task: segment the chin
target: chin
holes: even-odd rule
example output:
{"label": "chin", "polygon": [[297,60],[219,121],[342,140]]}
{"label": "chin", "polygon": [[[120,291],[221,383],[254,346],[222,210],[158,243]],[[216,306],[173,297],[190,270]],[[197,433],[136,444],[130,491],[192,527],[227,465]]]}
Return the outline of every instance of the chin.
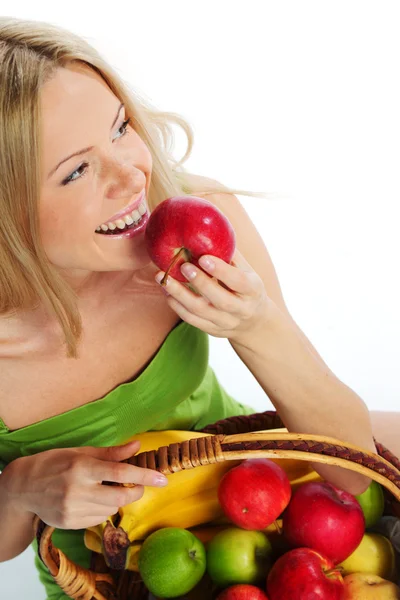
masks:
{"label": "chin", "polygon": [[99,270],[106,272],[112,272],[116,273],[121,272],[126,272],[128,271],[133,273],[137,271],[140,271],[148,267],[153,264],[150,258],[148,256],[146,260],[141,261],[136,259],[134,260],[119,261],[118,263],[112,265],[110,264],[105,266]]}
{"label": "chin", "polygon": [[145,268],[151,264],[151,259],[148,253],[143,238],[142,243],[130,244],[119,244],[117,240],[115,249],[111,244],[107,245],[106,249],[102,248],[97,253],[97,260],[93,270],[108,271],[124,271],[128,270],[133,271]]}

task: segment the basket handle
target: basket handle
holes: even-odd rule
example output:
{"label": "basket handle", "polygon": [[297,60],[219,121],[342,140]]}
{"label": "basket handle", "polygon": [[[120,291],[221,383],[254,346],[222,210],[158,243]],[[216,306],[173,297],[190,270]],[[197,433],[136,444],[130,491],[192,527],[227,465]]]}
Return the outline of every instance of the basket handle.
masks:
{"label": "basket handle", "polygon": [[[256,413],[249,415],[239,415],[220,420],[212,424],[208,425],[199,431],[204,433],[217,434],[223,433],[230,434],[250,432],[254,432],[262,430],[285,428],[286,427],[276,411],[265,411],[260,413]],[[393,465],[400,471],[400,460],[388,449],[374,438],[377,453]]]}
{"label": "basket handle", "polygon": [[352,470],[376,481],[384,487],[400,502],[400,472],[398,468],[382,456],[330,437],[310,434],[291,433],[286,431],[277,431],[269,432],[259,431],[232,435],[220,434],[205,437],[195,438],[137,454],[123,462],[137,466],[155,469],[164,474],[169,474],[194,467],[227,460],[244,460],[248,458],[256,458],[293,459],[310,462],[317,462]]}
{"label": "basket handle", "polygon": [[[164,474],[169,474],[190,468],[227,460],[242,460],[255,457],[291,459],[335,465],[360,473],[376,481],[386,488],[396,500],[400,503],[400,473],[398,461],[383,445],[377,444],[377,455],[336,439],[323,436],[275,431],[269,432],[257,430],[231,434],[219,433],[205,437],[195,438],[135,455],[126,461],[134,465],[155,469]],[[116,581],[111,574],[99,573],[81,567],[66,557],[64,553],[54,546],[51,539],[54,528],[47,525],[36,515],[34,525],[37,540],[39,556],[61,589],[71,598],[78,600],[119,600]],[[264,425],[268,422],[277,425],[279,418],[268,413],[259,419],[257,414],[247,417],[247,426]],[[244,425],[246,418],[234,417],[227,420],[229,427]],[[219,429],[223,428],[223,420],[204,429],[205,434],[212,427]],[[393,507],[400,515],[399,504],[395,503]]]}

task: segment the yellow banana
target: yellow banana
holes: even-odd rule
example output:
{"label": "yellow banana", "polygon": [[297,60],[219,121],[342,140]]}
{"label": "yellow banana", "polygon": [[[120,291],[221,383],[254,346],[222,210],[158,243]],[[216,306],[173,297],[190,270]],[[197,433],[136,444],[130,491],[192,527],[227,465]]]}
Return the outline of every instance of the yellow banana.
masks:
{"label": "yellow banana", "polygon": [[223,512],[218,500],[217,489],[217,485],[212,488],[205,490],[171,503],[162,507],[158,508],[149,520],[136,521],[136,515],[129,512],[124,514],[119,524],[128,534],[130,541],[143,540],[152,532],[165,527],[178,527],[187,529],[211,521],[214,517],[222,516]]}
{"label": "yellow banana", "polygon": [[[139,552],[143,542],[140,542],[135,544],[130,545],[127,551],[126,561],[125,565],[125,569],[126,569],[138,572],[138,558]],[[89,530],[85,530],[84,537],[84,542],[86,547],[90,550],[99,554],[103,553],[102,540],[97,533]]]}
{"label": "yellow banana", "polygon": [[91,531],[93,530],[86,529],[84,533],[84,541],[85,545],[88,549],[98,553],[102,553],[101,544],[101,539],[97,533],[98,532]]}
{"label": "yellow banana", "polygon": [[[188,528],[221,517],[223,513],[218,501],[218,485],[223,475],[229,470],[243,461],[235,460],[210,464],[165,475],[169,479],[167,487],[146,486],[142,498],[119,509],[117,517],[118,526],[114,526],[112,517],[97,526],[88,528],[85,537],[85,543],[89,549],[102,551],[108,565],[117,568],[128,568],[132,561],[133,548],[155,530],[169,526]],[[211,435],[198,432],[175,430],[168,430],[159,432],[147,432],[133,436],[132,439],[141,441],[140,452],[157,449],[162,446]],[[99,545],[95,538],[101,541]],[[113,553],[109,550],[113,547]]]}
{"label": "yellow banana", "polygon": [[[218,501],[218,489],[219,483],[224,474],[236,465],[240,464],[242,460],[223,461],[223,462],[205,465],[166,475],[169,483],[164,487],[156,487],[146,486],[142,498],[130,504],[120,508],[117,515],[109,518],[97,526],[88,528],[85,533],[85,543],[88,548],[96,552],[102,552],[108,565],[114,568],[122,568],[137,570],[137,557],[143,540],[153,531],[166,527],[179,527],[187,529],[206,524],[225,527],[233,525],[224,515]],[[199,432],[180,430],[168,430],[157,432],[146,432],[131,437],[141,442],[139,452],[154,450],[172,443],[179,443],[193,438],[204,437],[211,435]],[[306,481],[314,480],[319,478],[309,463],[290,459],[274,460],[285,469],[294,489]]]}
{"label": "yellow banana", "polygon": [[[209,517],[222,512],[219,506],[217,495],[215,488],[211,488],[193,496],[187,498],[187,501],[178,501],[167,506],[162,510],[157,513],[157,518],[152,521],[150,529],[147,523],[143,523],[143,529],[146,533],[142,540],[135,542],[131,542],[127,550],[124,568],[129,570],[138,571],[138,555],[142,544],[146,536],[159,529],[170,526],[183,528],[191,530],[202,541],[207,541],[213,537],[217,532],[233,525],[229,524],[222,526],[216,526],[202,527],[199,525],[209,522]],[[99,526],[99,531],[93,531],[93,528],[86,529],[84,535],[84,541],[87,548],[98,553],[104,553],[103,541]],[[198,526],[192,530],[187,525],[193,521],[193,514],[197,515],[195,520]],[[120,523],[119,527],[123,527],[124,531],[126,525]],[[101,524],[104,530],[107,521]]]}

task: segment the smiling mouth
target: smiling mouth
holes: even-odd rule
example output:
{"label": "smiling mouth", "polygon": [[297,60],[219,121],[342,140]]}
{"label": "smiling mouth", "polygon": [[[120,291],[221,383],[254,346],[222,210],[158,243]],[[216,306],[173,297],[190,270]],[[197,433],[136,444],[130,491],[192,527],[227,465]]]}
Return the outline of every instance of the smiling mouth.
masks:
{"label": "smiling mouth", "polygon": [[144,194],[143,192],[141,201],[135,209],[112,221],[107,221],[95,229],[96,233],[110,235],[120,234],[121,233],[139,226],[143,218],[147,212],[145,192]]}

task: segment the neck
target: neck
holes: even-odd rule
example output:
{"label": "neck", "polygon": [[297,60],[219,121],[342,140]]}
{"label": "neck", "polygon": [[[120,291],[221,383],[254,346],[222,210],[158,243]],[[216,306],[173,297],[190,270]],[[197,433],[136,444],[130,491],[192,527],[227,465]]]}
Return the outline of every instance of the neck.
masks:
{"label": "neck", "polygon": [[107,289],[111,289],[116,293],[127,284],[131,280],[134,275],[135,271],[112,271],[102,272],[76,271],[65,271],[59,271],[63,278],[74,291],[77,295],[79,299],[84,299]]}
{"label": "neck", "polygon": [[[115,301],[124,294],[139,294],[148,293],[152,287],[158,294],[159,286],[154,282],[154,277],[158,269],[151,261],[145,268],[129,271],[93,272],[60,273],[67,282],[77,294],[79,310],[91,315],[96,310]],[[59,328],[54,316],[47,313],[41,305],[30,309],[21,310],[7,314],[0,315],[0,346],[3,339],[9,342],[52,335],[54,331],[59,335]]]}

